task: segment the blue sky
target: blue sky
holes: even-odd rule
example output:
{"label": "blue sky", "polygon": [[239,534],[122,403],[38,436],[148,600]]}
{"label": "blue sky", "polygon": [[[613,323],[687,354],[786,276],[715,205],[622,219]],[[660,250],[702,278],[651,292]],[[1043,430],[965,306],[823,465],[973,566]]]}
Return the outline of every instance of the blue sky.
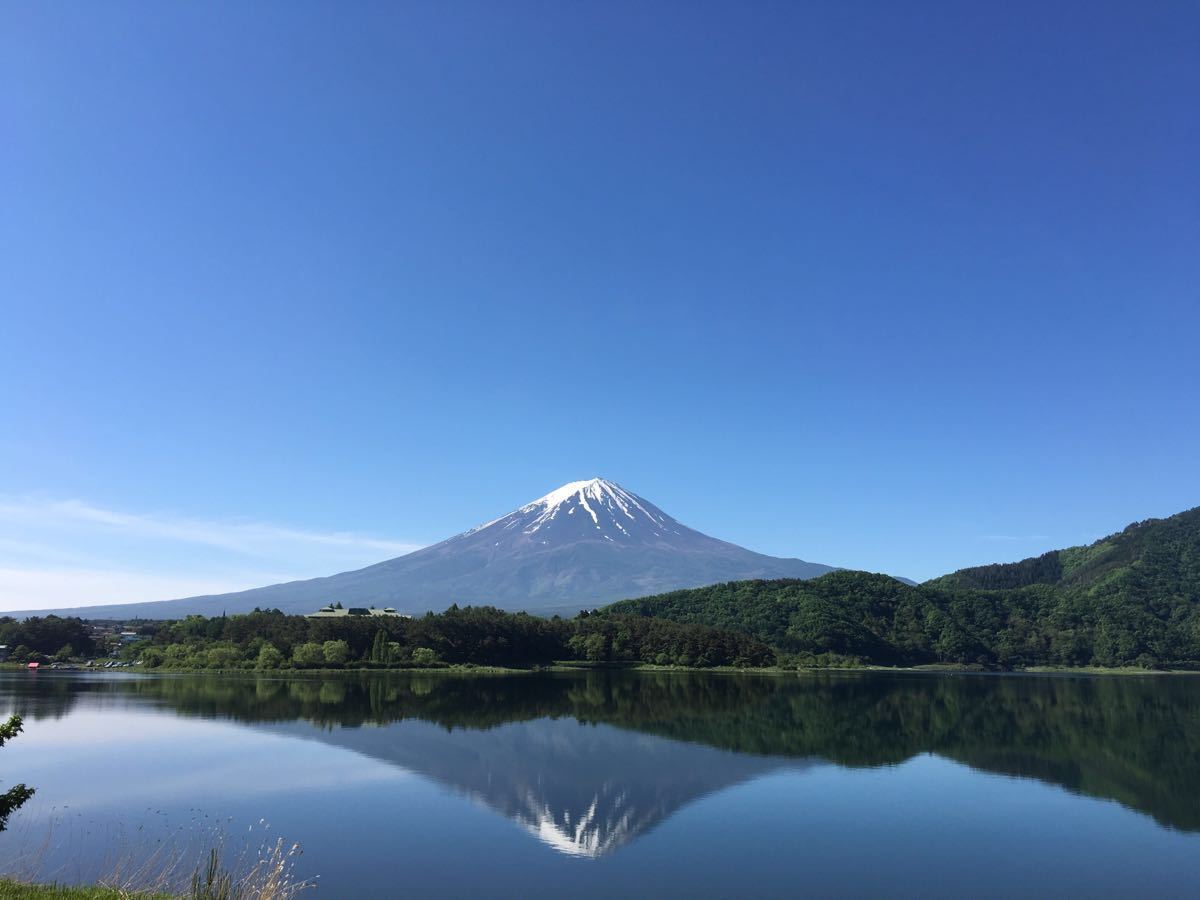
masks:
{"label": "blue sky", "polygon": [[1193,3],[359,3],[3,3],[0,12],[0,608],[157,598],[349,569],[456,533],[570,481],[602,474],[645,496],[690,526],[764,552],[925,578],[969,564],[1020,558],[1200,504],[1200,8]]}

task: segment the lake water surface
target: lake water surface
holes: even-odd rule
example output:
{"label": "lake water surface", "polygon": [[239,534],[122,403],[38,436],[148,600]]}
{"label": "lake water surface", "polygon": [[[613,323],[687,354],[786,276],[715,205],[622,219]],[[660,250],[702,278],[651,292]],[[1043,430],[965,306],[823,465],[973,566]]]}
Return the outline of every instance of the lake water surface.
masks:
{"label": "lake water surface", "polygon": [[1006,896],[1197,896],[1200,892],[1200,679],[1185,676],[1130,678],[889,674],[787,676],[598,672],[500,676],[369,674],[333,678],[35,673],[0,674],[0,711],[23,714],[26,732],[0,751],[0,787],[22,780],[38,790],[0,837],[0,871],[72,881],[101,878],[132,860],[220,834],[231,857],[276,834],[303,847],[296,872],[315,879],[323,897],[519,897],[554,893],[579,897]]}

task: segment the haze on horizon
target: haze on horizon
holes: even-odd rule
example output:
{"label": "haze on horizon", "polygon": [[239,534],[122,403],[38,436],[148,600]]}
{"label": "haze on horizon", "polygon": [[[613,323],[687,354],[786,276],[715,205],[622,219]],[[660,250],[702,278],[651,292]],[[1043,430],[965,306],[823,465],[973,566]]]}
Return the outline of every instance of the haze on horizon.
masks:
{"label": "haze on horizon", "polygon": [[168,599],[355,569],[445,539],[573,480],[608,476],[697,530],[760,552],[924,579],[968,565],[1026,557],[1199,505],[1200,174],[1200,8],[1186,2],[899,6],[882,2],[769,7],[509,4],[217,7],[119,2],[89,6],[0,0],[0,173],[0,609]]}

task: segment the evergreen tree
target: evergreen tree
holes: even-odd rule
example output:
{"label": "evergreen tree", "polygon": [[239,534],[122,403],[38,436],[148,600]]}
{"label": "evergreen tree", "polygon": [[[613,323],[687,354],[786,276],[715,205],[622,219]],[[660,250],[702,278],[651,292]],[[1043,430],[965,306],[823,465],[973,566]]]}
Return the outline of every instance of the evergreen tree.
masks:
{"label": "evergreen tree", "polygon": [[369,659],[372,663],[386,664],[388,654],[387,647],[387,634],[381,629],[376,632],[372,646]]}

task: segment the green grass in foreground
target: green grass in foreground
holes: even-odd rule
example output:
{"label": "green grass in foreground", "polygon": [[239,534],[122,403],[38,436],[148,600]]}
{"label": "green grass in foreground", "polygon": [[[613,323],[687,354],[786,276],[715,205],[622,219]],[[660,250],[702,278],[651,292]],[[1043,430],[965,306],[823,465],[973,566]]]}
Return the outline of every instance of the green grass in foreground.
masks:
{"label": "green grass in foreground", "polygon": [[71,886],[36,884],[28,884],[7,880],[0,880],[0,900],[169,900],[170,895],[159,893],[131,892],[108,887],[90,886]]}

